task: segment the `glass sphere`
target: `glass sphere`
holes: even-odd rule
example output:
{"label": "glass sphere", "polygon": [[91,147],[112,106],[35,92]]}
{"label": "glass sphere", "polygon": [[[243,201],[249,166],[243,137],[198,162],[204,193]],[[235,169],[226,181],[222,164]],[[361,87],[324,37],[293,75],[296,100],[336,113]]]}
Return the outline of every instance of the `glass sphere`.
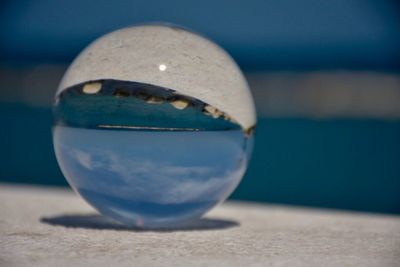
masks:
{"label": "glass sphere", "polygon": [[252,146],[252,134],[256,122],[253,100],[247,84],[240,70],[230,56],[218,46],[204,37],[174,26],[156,25],[143,25],[122,29],[108,34],[91,43],[74,61],[65,74],[55,95],[53,139],[57,159],[62,172],[73,189],[102,214],[127,225],[139,227],[166,227],[197,218],[228,197],[242,179],[247,167]]}

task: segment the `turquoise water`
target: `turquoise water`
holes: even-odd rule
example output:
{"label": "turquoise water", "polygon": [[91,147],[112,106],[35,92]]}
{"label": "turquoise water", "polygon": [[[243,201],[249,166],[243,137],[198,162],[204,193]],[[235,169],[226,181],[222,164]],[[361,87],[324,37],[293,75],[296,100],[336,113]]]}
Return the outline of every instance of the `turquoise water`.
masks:
{"label": "turquoise water", "polygon": [[[272,203],[279,203],[373,212],[400,214],[400,120],[359,119],[336,119],[316,120],[304,118],[258,118],[253,155],[245,176],[231,198]],[[68,186],[58,167],[54,154],[51,134],[52,114],[49,108],[30,107],[22,104],[4,104],[0,105],[1,138],[0,143],[0,182],[23,183],[58,186]]]}

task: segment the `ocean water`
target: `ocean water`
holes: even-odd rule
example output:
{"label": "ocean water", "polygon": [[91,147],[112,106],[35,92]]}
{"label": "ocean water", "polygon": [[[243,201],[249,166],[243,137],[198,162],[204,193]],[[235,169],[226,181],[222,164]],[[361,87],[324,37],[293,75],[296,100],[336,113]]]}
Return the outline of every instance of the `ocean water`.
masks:
{"label": "ocean water", "polygon": [[[264,118],[259,118],[255,135],[255,144],[248,170],[237,188],[229,198],[267,203],[283,203],[287,204],[382,213],[400,214],[400,196],[398,192],[400,187],[400,120],[358,119],[343,118],[319,120],[307,118]],[[2,124],[0,144],[0,182],[32,184],[43,186],[67,186],[67,182],[60,171],[55,158],[51,134],[52,115],[49,108],[32,107],[21,104],[0,104],[0,120]]]}

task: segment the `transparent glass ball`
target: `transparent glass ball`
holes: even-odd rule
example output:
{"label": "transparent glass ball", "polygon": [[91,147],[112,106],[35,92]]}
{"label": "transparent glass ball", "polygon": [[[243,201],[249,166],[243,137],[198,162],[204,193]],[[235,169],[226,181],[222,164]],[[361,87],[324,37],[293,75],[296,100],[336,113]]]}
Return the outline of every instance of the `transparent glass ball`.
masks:
{"label": "transparent glass ball", "polygon": [[147,228],[175,226],[182,222],[197,218],[228,197],[236,187],[246,171],[252,147],[252,136],[256,121],[253,100],[247,84],[240,70],[230,56],[218,46],[204,37],[174,26],[156,25],[144,25],[123,29],[110,33],[94,41],[75,59],[65,74],[55,95],[53,139],[57,159],[62,172],[73,189],[102,214],[127,225]]}

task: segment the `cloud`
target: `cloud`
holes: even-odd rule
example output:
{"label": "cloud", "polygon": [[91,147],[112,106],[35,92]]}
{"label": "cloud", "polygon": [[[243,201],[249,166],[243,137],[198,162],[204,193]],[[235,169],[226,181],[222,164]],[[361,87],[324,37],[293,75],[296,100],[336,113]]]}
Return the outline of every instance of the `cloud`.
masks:
{"label": "cloud", "polygon": [[207,166],[198,166],[196,162],[189,166],[173,160],[158,161],[154,161],[148,158],[141,158],[140,155],[132,156],[118,150],[112,151],[113,150],[95,149],[85,150],[74,148],[68,148],[68,153],[72,160],[81,166],[83,171],[80,183],[92,191],[137,201],[153,202],[166,204],[190,202],[213,201],[220,199],[232,191],[240,180],[244,173],[247,164],[246,160],[239,160],[246,155],[232,155],[232,164],[228,165],[216,162]]}

